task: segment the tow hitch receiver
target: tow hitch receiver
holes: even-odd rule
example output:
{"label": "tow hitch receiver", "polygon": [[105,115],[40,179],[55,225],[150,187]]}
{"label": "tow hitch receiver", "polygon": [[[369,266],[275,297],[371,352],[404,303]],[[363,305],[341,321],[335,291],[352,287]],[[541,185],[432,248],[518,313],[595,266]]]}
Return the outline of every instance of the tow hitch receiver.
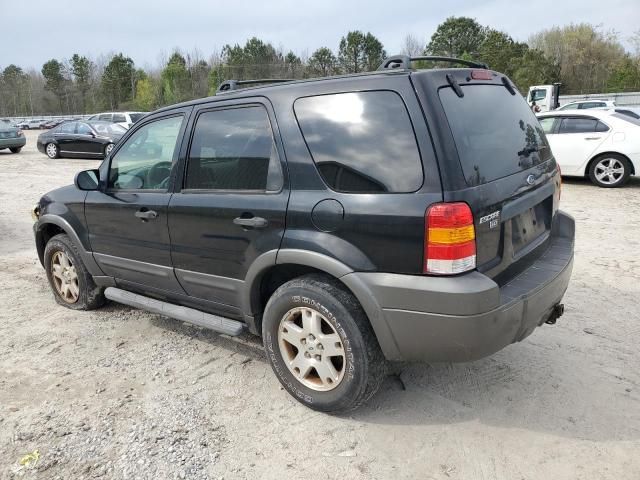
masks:
{"label": "tow hitch receiver", "polygon": [[564,311],[564,304],[556,304],[553,308],[552,312],[551,313],[545,322],[545,323],[550,325],[554,325],[559,317],[563,315]]}

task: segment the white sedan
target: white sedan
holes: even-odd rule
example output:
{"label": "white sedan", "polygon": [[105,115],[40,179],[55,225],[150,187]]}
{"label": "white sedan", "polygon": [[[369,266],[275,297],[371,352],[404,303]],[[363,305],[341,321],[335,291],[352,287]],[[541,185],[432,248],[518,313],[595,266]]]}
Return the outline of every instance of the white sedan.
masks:
{"label": "white sedan", "polygon": [[539,114],[538,118],[542,127],[545,132],[555,158],[561,169],[563,176],[589,176],[593,183],[601,187],[619,187],[625,184],[630,175],[640,175],[640,120],[612,110],[599,110],[591,109],[587,111],[555,111]]}

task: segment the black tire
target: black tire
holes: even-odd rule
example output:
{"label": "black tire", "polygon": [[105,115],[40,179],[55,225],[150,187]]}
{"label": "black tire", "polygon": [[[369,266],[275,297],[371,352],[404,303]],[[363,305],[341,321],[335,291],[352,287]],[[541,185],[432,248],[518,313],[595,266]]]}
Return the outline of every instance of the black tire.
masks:
{"label": "black tire", "polygon": [[[348,411],[357,408],[373,396],[383,382],[386,372],[386,362],[367,317],[357,300],[340,282],[328,276],[314,274],[297,278],[286,283],[276,290],[269,300],[264,313],[262,328],[264,346],[270,363],[281,384],[299,402],[315,410],[335,413]],[[294,376],[286,363],[280,348],[278,333],[285,315],[293,309],[311,307],[318,312],[340,338],[345,354],[339,369],[345,368],[341,380],[330,391],[318,391],[307,386]]]}
{"label": "black tire", "polygon": [[22,147],[12,147],[11,146],[10,151],[15,154],[19,153],[22,149]]}
{"label": "black tire", "polygon": [[[592,161],[589,167],[589,177],[594,185],[604,188],[616,188],[624,186],[627,182],[631,173],[631,166],[627,158],[618,154],[612,153],[610,154],[604,154],[597,157]],[[607,176],[602,179],[599,178],[599,174],[607,161],[611,162],[607,166],[612,164],[619,165],[623,168],[623,174],[617,177],[611,177]]]}
{"label": "black tire", "polygon": [[45,152],[47,156],[51,159],[54,159],[59,158],[60,155],[59,148],[55,143],[51,142],[45,145]]}
{"label": "black tire", "polygon": [[[105,302],[105,298],[103,292],[103,288],[97,286],[81,260],[81,256],[77,248],[66,234],[60,234],[51,238],[45,247],[44,258],[45,269],[49,283],[52,289],[56,302],[68,308],[75,310],[91,310],[101,307]],[[65,300],[59,291],[53,274],[53,264],[52,259],[57,252],[61,252],[69,258],[77,276],[78,295],[77,300],[73,301]]]}

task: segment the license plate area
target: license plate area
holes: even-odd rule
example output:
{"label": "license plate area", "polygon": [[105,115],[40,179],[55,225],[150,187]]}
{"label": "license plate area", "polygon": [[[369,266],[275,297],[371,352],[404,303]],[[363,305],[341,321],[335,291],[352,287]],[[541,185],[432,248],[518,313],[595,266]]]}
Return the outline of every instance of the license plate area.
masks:
{"label": "license plate area", "polygon": [[551,230],[553,202],[553,197],[550,196],[538,204],[524,211],[511,219],[511,240],[514,257],[520,256],[526,248]]}

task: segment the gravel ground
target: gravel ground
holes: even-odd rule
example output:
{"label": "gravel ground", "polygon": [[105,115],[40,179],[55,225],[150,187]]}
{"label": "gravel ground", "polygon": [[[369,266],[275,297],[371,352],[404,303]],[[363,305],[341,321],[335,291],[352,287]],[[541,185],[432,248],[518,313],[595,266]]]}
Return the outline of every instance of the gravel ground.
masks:
{"label": "gravel ground", "polygon": [[[50,160],[35,150],[36,132],[28,132],[28,146],[18,155],[0,151],[0,355],[0,478],[105,479],[276,479],[299,478],[356,479],[635,479],[640,478],[640,364],[638,349],[640,316],[637,306],[640,283],[639,238],[640,180],[634,180],[624,189],[604,190],[581,180],[565,180],[561,205],[577,219],[576,259],[573,278],[565,299],[566,312],[555,327],[543,326],[527,339],[485,360],[465,364],[401,365],[367,406],[345,417],[318,414],[296,403],[280,387],[263,354],[259,340],[250,336],[231,339],[153,314],[113,304],[95,312],[75,312],[55,305],[34,247],[28,210],[43,192],[71,182],[75,173],[99,162],[67,159]],[[19,458],[37,449],[41,457],[34,468],[17,471]]]}

